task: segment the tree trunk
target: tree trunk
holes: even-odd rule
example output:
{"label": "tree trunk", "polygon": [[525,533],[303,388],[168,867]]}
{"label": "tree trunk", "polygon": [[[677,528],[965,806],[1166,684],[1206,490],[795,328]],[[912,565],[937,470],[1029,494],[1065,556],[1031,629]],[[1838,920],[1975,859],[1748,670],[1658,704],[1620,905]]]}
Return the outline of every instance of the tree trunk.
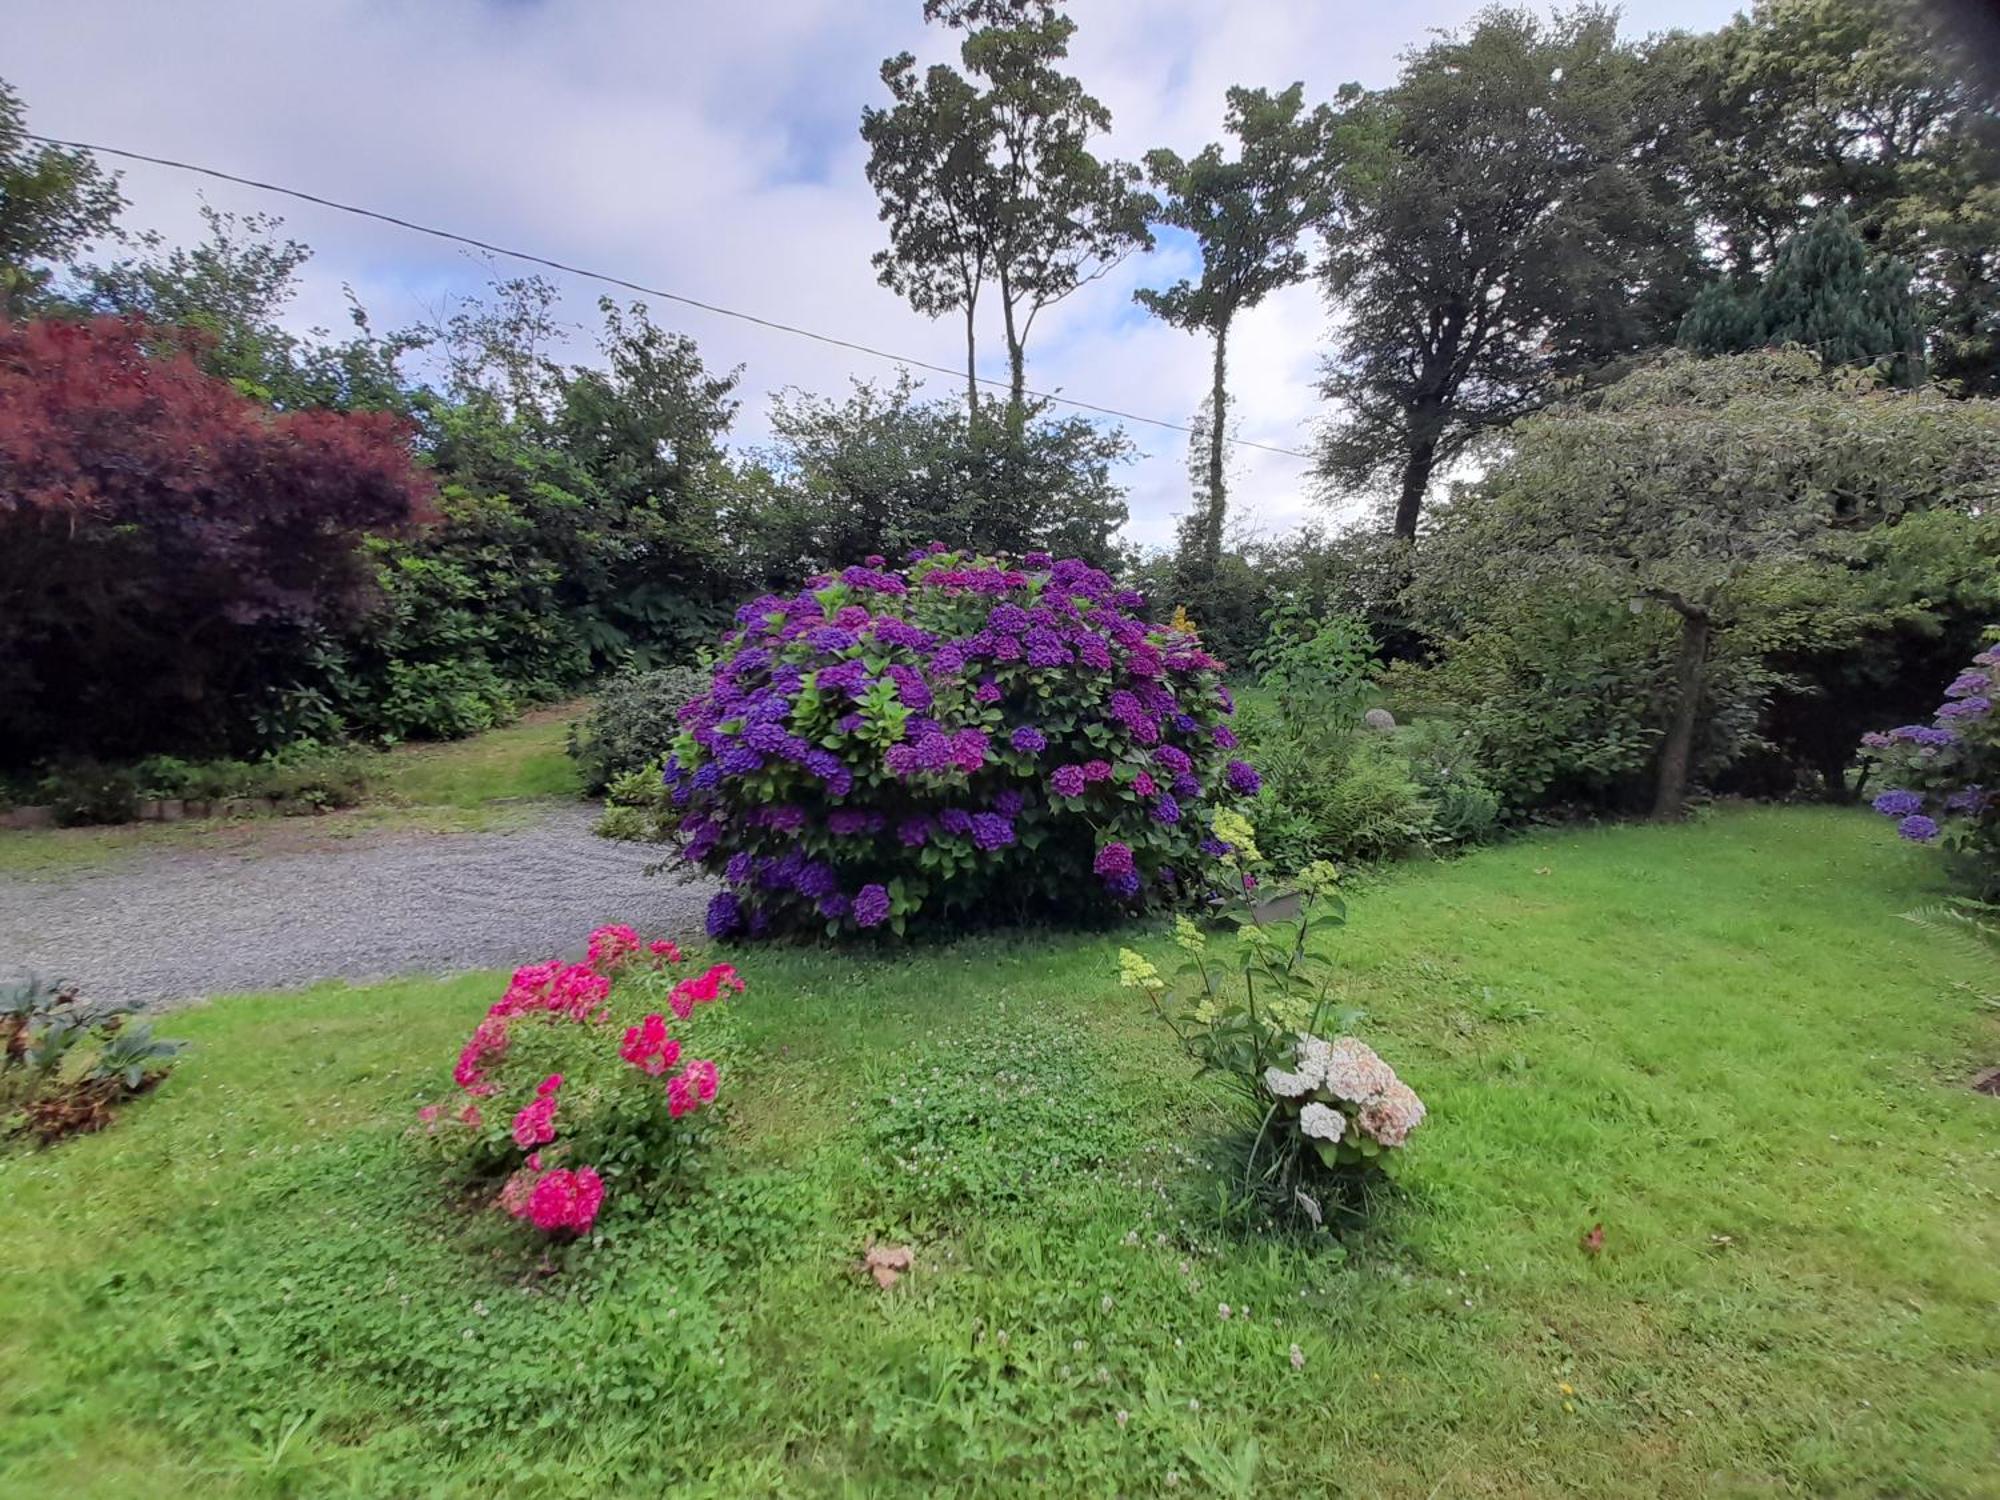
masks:
{"label": "tree trunk", "polygon": [[968,299],[965,311],[966,362],[968,428],[978,418],[978,389],[975,338],[975,321],[976,303]]}
{"label": "tree trunk", "polygon": [[1676,671],[1676,696],[1672,720],[1662,749],[1653,815],[1657,820],[1676,820],[1683,815],[1688,771],[1703,684],[1704,667],[1710,630],[1710,616],[1705,609],[1677,600],[1670,601],[1682,618],[1682,631]]}
{"label": "tree trunk", "polygon": [[1436,459],[1443,413],[1441,398],[1431,395],[1417,397],[1410,411],[1408,446],[1393,527],[1394,537],[1407,541],[1415,541],[1417,525]]}
{"label": "tree trunk", "polygon": [[1225,316],[1215,329],[1208,471],[1208,503],[1204,534],[1203,560],[1206,574],[1212,580],[1218,570],[1226,513],[1226,493],[1224,471],[1224,454],[1226,411],[1226,344],[1230,320]]}
{"label": "tree trunk", "polygon": [[1013,296],[1003,278],[1001,288],[1004,332],[1009,359],[1010,390],[1008,416],[1008,430],[1016,439],[1022,434],[1025,424],[1025,350],[1016,330]]}

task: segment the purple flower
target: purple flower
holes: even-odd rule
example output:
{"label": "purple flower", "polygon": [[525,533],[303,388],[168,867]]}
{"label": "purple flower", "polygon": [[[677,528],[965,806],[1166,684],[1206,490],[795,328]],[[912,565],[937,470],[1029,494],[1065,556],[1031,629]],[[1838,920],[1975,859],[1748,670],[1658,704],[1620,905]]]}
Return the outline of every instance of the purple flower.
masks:
{"label": "purple flower", "polygon": [[927,816],[915,816],[904,819],[898,826],[898,838],[905,847],[919,847],[926,844],[934,828],[933,820]]}
{"label": "purple flower", "polygon": [[1068,665],[1071,660],[1071,649],[1053,629],[1038,625],[1029,631],[1025,638],[1026,657],[1030,667],[1040,669],[1057,668]]}
{"label": "purple flower", "polygon": [[1983,693],[1991,686],[1991,680],[1988,674],[1982,671],[1967,671],[1962,673],[1945,689],[1944,696],[1948,698],[1964,698]]}
{"label": "purple flower", "polygon": [[944,832],[961,837],[971,834],[973,827],[973,816],[969,811],[956,807],[944,809],[938,816],[938,823]]}
{"label": "purple flower", "polygon": [[1199,781],[1191,774],[1183,774],[1176,777],[1172,784],[1172,791],[1175,796],[1184,799],[1192,800],[1200,796],[1201,790]]}
{"label": "purple flower", "polygon": [[823,918],[836,921],[849,915],[851,904],[848,897],[836,891],[819,899],[816,909]]}
{"label": "purple flower", "polygon": [[884,819],[881,813],[865,809],[841,808],[829,814],[827,824],[829,832],[837,836],[848,837],[879,832],[883,825]]}
{"label": "purple flower", "polygon": [[731,856],[725,867],[725,879],[732,884],[742,885],[752,877],[753,858],[748,852],[740,851]]}
{"label": "purple flower", "polygon": [[1217,747],[1224,749],[1235,749],[1239,743],[1238,736],[1226,725],[1216,725],[1211,733],[1212,740]]}
{"label": "purple flower", "polygon": [[813,650],[822,654],[833,654],[852,649],[856,646],[857,640],[852,630],[839,626],[821,626],[810,631],[806,640]]}
{"label": "purple flower", "polygon": [[957,770],[969,775],[981,769],[985,762],[989,746],[988,736],[983,730],[968,727],[959,730],[952,737],[952,763]]}
{"label": "purple flower", "polygon": [[766,755],[784,755],[790,735],[779,724],[771,722],[752,722],[745,727],[742,742],[753,750]]}
{"label": "purple flower", "polygon": [[1082,771],[1084,780],[1089,783],[1100,783],[1110,780],[1112,776],[1112,767],[1108,761],[1101,759],[1093,759],[1083,764]]}
{"label": "purple flower", "polygon": [[800,894],[810,899],[821,899],[837,891],[837,876],[832,867],[820,861],[810,861],[801,866],[796,879],[796,888]]}
{"label": "purple flower", "polygon": [[741,926],[742,918],[740,904],[736,895],[724,890],[713,897],[707,907],[705,925],[708,935],[713,938],[724,938],[734,933]]}
{"label": "purple flower", "polygon": [[1888,749],[1893,742],[1889,735],[1881,732],[1872,731],[1862,735],[1860,744],[1865,748],[1876,749]]}
{"label": "purple flower", "polygon": [[1898,824],[1898,834],[1905,839],[1917,842],[1924,842],[1936,837],[1939,831],[1937,823],[1929,817],[1919,814],[1913,814],[1902,819]]}
{"label": "purple flower", "polygon": [[916,746],[917,765],[920,770],[931,773],[943,773],[952,769],[954,762],[954,746],[952,740],[940,732],[932,731],[922,735]]}
{"label": "purple flower", "polygon": [[1024,565],[1029,568],[1040,569],[1045,569],[1051,566],[1053,562],[1052,555],[1046,552],[1031,552],[1024,554],[1022,560]]}
{"label": "purple flower", "polygon": [[999,702],[1003,695],[1001,689],[995,680],[989,677],[981,680],[975,690],[974,698],[977,703],[988,704]]}
{"label": "purple flower", "polygon": [[1186,774],[1192,770],[1192,760],[1186,752],[1178,747],[1170,745],[1163,745],[1153,752],[1153,760],[1172,774]]}
{"label": "purple flower", "polygon": [[1135,866],[1133,852],[1129,845],[1119,842],[1110,842],[1097,849],[1093,864],[1094,873],[1108,881],[1133,873]]}
{"label": "purple flower", "polygon": [[1958,813],[1976,813],[1982,810],[1986,801],[1986,795],[1982,787],[1976,784],[1964,787],[1951,793],[1945,800],[1945,808],[1947,812]]}
{"label": "purple flower", "polygon": [[1036,755],[1047,747],[1047,739],[1039,729],[1029,725],[1023,725],[1014,729],[1010,737],[1010,744],[1014,751]]}
{"label": "purple flower", "polygon": [[993,799],[994,810],[1006,818],[1013,818],[1021,812],[1026,802],[1025,796],[1019,789],[1009,788],[997,794]]}
{"label": "purple flower", "polygon": [[1912,744],[1922,747],[1940,748],[1955,743],[1957,738],[1956,732],[1948,728],[1919,725],[1905,725],[1889,731],[1889,738],[1893,741]]}
{"label": "purple flower", "polygon": [[858,927],[867,929],[879,926],[889,919],[891,902],[889,893],[884,885],[879,883],[870,883],[860,888],[852,902],[852,914]]}
{"label": "purple flower", "polygon": [[884,754],[884,766],[895,777],[906,779],[917,772],[920,767],[918,750],[914,745],[898,744],[890,747]]}
{"label": "purple flower", "polygon": [[1078,660],[1084,666],[1101,671],[1109,671],[1112,666],[1112,655],[1108,644],[1102,637],[1085,631],[1075,639],[1075,647]]}
{"label": "purple flower", "polygon": [[1938,711],[1938,718],[1961,719],[1983,717],[1991,711],[1992,703],[1988,697],[1975,695],[1942,704]]}
{"label": "purple flower", "polygon": [[1011,845],[1015,839],[1015,828],[1011,819],[998,813],[982,813],[973,814],[971,822],[972,837],[976,848],[990,852]]}
{"label": "purple flower", "polygon": [[859,713],[850,713],[840,718],[836,724],[837,729],[844,734],[853,734],[861,728],[865,721],[864,716]]}
{"label": "purple flower", "polygon": [[1883,792],[1874,799],[1871,805],[1878,814],[1900,819],[1922,811],[1923,797],[1916,792],[1900,789],[1892,789]]}
{"label": "purple flower", "polygon": [[702,764],[691,776],[691,785],[695,790],[704,791],[712,790],[719,784],[722,773],[720,766],[713,761]]}
{"label": "purple flower", "polygon": [[1049,778],[1050,787],[1056,794],[1067,797],[1075,797],[1083,795],[1086,786],[1083,767],[1072,764],[1058,767]]}
{"label": "purple flower", "polygon": [[716,763],[723,774],[731,776],[746,776],[761,770],[764,764],[764,757],[747,745],[739,742],[731,744],[720,753]]}
{"label": "purple flower", "polygon": [[1108,878],[1105,883],[1112,892],[1121,898],[1129,899],[1138,894],[1142,884],[1141,877],[1135,869]]}
{"label": "purple flower", "polygon": [[1169,826],[1178,824],[1182,816],[1182,811],[1177,801],[1170,795],[1163,794],[1153,802],[1150,816],[1158,823]]}
{"label": "purple flower", "polygon": [[1227,765],[1227,779],[1230,787],[1241,796],[1254,796],[1261,788],[1261,778],[1256,770],[1246,762],[1232,759]]}

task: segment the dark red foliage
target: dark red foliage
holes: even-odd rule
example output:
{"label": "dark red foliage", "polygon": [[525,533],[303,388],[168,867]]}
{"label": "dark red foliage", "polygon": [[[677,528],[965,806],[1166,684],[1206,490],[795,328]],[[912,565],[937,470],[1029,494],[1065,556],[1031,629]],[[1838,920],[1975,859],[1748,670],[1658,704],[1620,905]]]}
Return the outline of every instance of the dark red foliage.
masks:
{"label": "dark red foliage", "polygon": [[433,486],[412,460],[407,433],[397,419],[376,413],[269,412],[136,323],[108,318],[82,322],[37,321],[0,330],[0,763],[20,764],[69,750],[101,754],[217,748],[230,699],[268,688],[257,676],[284,644],[352,619],[368,603],[370,573],[359,547],[365,533],[403,527],[428,516]]}

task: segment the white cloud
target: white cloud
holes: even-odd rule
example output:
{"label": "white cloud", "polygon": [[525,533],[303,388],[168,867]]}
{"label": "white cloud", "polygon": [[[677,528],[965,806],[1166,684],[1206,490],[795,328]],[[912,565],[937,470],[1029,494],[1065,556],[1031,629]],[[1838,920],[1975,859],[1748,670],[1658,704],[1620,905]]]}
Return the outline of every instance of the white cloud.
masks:
{"label": "white cloud", "polygon": [[[274,5],[253,0],[69,0],[12,14],[4,68],[40,132],[169,156],[305,189],[954,368],[962,359],[959,327],[926,321],[877,284],[867,257],[883,243],[856,130],[860,108],[881,99],[879,60],[899,50],[946,57],[953,39],[922,24],[918,0],[762,0],[727,6],[664,6],[644,0],[433,0],[419,7],[350,0]],[[1300,77],[1318,98],[1350,79],[1386,82],[1400,49],[1471,14],[1476,0],[1418,0],[1402,7],[1301,0],[1076,0],[1075,70],[1114,112],[1113,152],[1130,158],[1159,143],[1191,152],[1219,132],[1224,88],[1233,83],[1281,87]],[[342,326],[341,284],[351,282],[382,328],[410,321],[452,292],[476,289],[485,268],[444,242],[163,168],[127,167],[128,223],[184,239],[197,233],[197,190],[221,208],[277,212],[315,251],[297,313],[300,325]],[[1167,282],[1186,268],[1159,254],[1131,261],[1050,313],[1030,347],[1030,383],[1092,402],[1185,422],[1207,391],[1207,343],[1131,313],[1132,287]],[[1312,385],[1326,318],[1316,289],[1285,291],[1242,319],[1231,344],[1231,395],[1239,437],[1304,450],[1320,406]],[[764,394],[788,384],[828,392],[890,368],[865,357],[665,303],[658,320],[695,335],[712,364],[745,366],[738,443],[764,439]],[[1187,500],[1183,435],[1132,425],[1144,457],[1128,473],[1134,540],[1164,544]],[[1305,464],[1241,447],[1232,455],[1233,507],[1266,530],[1313,513]],[[1716,25],[1735,8],[1728,0],[1663,0],[1646,8],[1645,27]],[[561,276],[567,314],[588,322],[600,286]],[[984,335],[986,373],[1002,374],[997,328]]]}

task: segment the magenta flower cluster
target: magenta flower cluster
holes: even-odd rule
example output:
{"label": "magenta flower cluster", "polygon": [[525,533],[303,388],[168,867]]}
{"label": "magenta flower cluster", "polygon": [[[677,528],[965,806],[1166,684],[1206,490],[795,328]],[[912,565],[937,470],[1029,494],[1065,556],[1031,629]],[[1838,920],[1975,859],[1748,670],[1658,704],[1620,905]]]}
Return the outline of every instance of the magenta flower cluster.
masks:
{"label": "magenta flower cluster", "polygon": [[795,930],[895,930],[944,917],[976,921],[1056,915],[1071,919],[1178,898],[1200,887],[1210,812],[1258,791],[1258,773],[1233,751],[1223,667],[1191,633],[1147,622],[1143,599],[1088,563],[1030,554],[1019,561],[951,552],[934,543],[897,570],[880,559],[814,578],[797,594],[764,596],[743,606],[722,641],[709,691],[687,706],[663,770],[669,835],[687,860],[722,879],[707,915],[713,937],[757,937]]}

